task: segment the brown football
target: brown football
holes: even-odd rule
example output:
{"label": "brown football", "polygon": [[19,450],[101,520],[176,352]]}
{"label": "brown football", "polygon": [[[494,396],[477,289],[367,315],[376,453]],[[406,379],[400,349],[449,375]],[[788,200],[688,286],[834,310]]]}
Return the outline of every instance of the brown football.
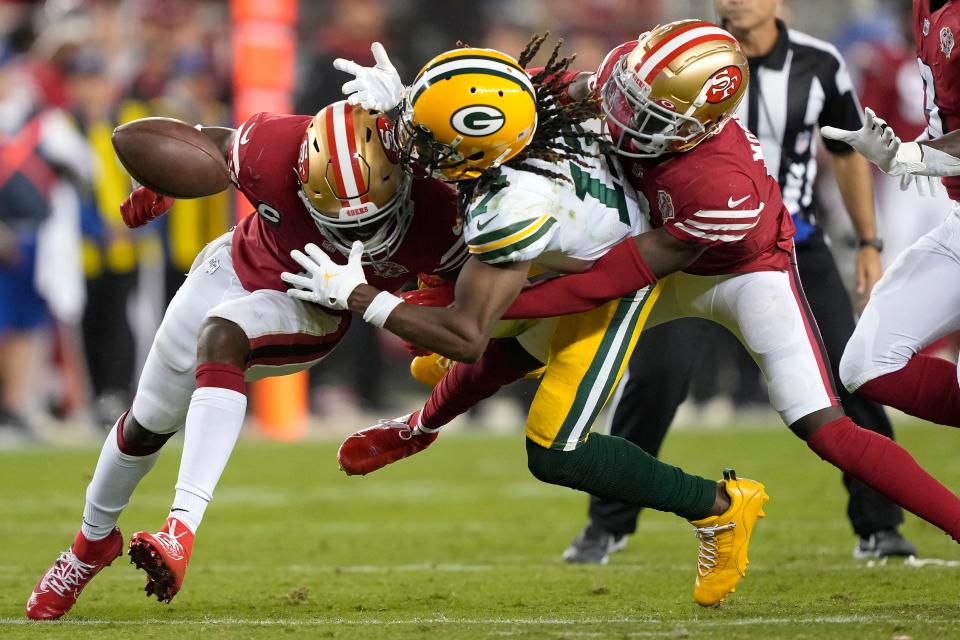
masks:
{"label": "brown football", "polygon": [[229,184],[228,168],[222,154],[213,140],[185,122],[171,118],[151,117],[133,121],[116,128],[112,136],[113,145],[118,158],[131,176],[139,183],[156,192],[176,198],[184,199],[202,197],[223,191]]}

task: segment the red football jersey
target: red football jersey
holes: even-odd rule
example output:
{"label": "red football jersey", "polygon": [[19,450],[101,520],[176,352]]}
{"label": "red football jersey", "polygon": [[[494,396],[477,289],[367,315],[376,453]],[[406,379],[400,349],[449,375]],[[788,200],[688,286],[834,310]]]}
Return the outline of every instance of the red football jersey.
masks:
{"label": "red football jersey", "polygon": [[[292,249],[301,249],[309,242],[317,244],[337,263],[343,264],[347,260],[327,242],[298,196],[299,180],[295,171],[304,134],[312,118],[308,116],[259,113],[247,120],[238,130],[228,164],[231,180],[257,209],[239,222],[233,235],[232,254],[235,270],[245,290],[270,289],[285,291],[289,286],[279,278],[283,271],[297,273],[303,270],[289,255]],[[457,194],[451,186],[435,180],[414,180],[411,193],[414,209],[413,219],[401,245],[387,260],[374,263],[364,268],[368,281],[374,287],[389,291],[396,290],[419,273],[440,273],[454,271],[466,260],[468,254],[462,235],[462,221],[457,212]]]}
{"label": "red football jersey", "polygon": [[[927,128],[931,138],[936,138],[956,129],[960,124],[960,41],[960,5],[953,0],[949,0],[935,12],[930,12],[931,0],[914,0],[914,32],[920,69],[924,84],[924,110],[927,121]],[[943,182],[951,199],[960,201],[960,176],[943,178]]]}
{"label": "red football jersey", "polygon": [[686,242],[708,245],[708,249],[685,271],[697,275],[716,275],[763,271],[784,270],[788,269],[795,229],[792,219],[782,201],[779,186],[767,173],[758,141],[734,116],[718,132],[690,150],[649,160],[622,160],[633,185],[649,201],[651,226],[663,227],[672,235]]}

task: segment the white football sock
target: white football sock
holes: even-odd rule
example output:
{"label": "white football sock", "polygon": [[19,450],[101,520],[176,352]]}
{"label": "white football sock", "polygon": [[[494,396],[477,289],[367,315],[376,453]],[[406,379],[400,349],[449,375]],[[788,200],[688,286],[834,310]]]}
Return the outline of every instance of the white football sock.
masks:
{"label": "white football sock", "polygon": [[99,540],[105,538],[113,530],[121,513],[125,509],[136,486],[154,465],[159,456],[159,451],[145,456],[134,456],[125,454],[118,449],[117,438],[118,421],[106,437],[95,471],[86,491],[86,501],[81,529],[84,536],[90,540]]}
{"label": "white football sock", "polygon": [[214,490],[231,455],[243,425],[247,400],[246,395],[235,391],[218,387],[200,387],[193,392],[186,419],[184,445],[174,501],[169,515],[179,520],[195,533],[200,524],[207,506],[213,496]]}

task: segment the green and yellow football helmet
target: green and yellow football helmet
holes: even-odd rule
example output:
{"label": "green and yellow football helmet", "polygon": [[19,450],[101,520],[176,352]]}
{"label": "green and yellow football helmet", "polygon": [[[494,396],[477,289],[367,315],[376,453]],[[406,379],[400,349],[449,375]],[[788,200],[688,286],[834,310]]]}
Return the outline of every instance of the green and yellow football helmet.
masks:
{"label": "green and yellow football helmet", "polygon": [[479,48],[462,48],[440,54],[426,64],[406,92],[397,129],[397,139],[402,166],[417,166],[429,176],[448,181],[474,180],[485,170],[502,164],[522,151],[532,138],[537,126],[536,91],[528,75],[514,58],[496,50]]}

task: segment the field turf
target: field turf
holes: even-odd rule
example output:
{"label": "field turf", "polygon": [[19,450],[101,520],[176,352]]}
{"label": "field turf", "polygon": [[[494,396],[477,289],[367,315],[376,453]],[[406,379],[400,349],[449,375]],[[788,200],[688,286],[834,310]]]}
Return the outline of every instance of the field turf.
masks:
{"label": "field turf", "polygon": [[[705,611],[691,601],[697,543],[688,524],[673,516],[648,512],[628,547],[603,567],[565,566],[558,555],[584,522],[585,501],[580,494],[541,484],[526,473],[522,436],[446,436],[425,453],[366,478],[347,478],[335,468],[336,443],[274,444],[246,441],[238,448],[200,531],[184,589],[170,607],[144,597],[142,576],[124,559],[102,572],[87,590],[72,613],[58,624],[27,623],[22,606],[40,573],[69,542],[78,527],[85,486],[97,455],[91,448],[0,452],[0,638],[254,638],[556,638],[895,639],[960,638],[960,567],[903,565],[900,561],[876,567],[850,558],[854,539],[844,516],[845,498],[838,473],[819,460],[784,429],[678,432],[669,437],[664,457],[698,473],[717,477],[723,465],[734,465],[740,475],[765,481],[772,499],[755,533],[748,576],[724,607]],[[139,489],[120,524],[126,536],[141,528],[157,530],[169,506],[180,453],[171,449]],[[954,489],[960,487],[959,434],[943,428],[916,426],[901,430],[901,439],[925,465]],[[904,531],[927,556],[960,561],[960,549],[937,530],[909,515]]]}

